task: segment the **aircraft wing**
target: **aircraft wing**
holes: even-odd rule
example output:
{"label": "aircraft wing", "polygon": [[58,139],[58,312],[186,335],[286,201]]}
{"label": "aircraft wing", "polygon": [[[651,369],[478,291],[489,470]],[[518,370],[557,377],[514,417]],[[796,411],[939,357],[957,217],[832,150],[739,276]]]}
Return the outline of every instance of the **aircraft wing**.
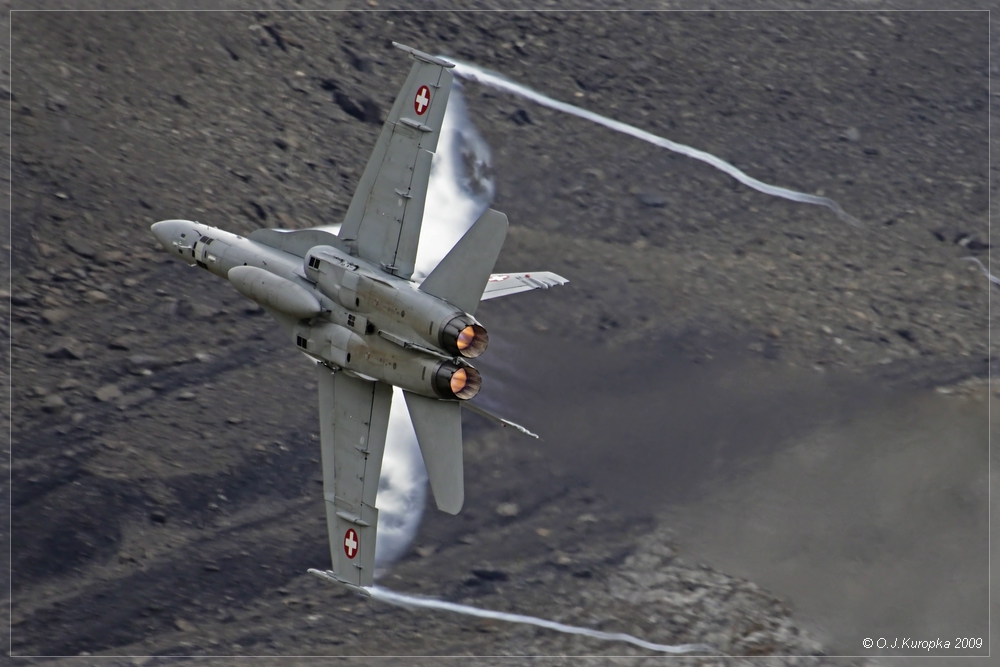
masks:
{"label": "aircraft wing", "polygon": [[368,381],[352,377],[341,371],[334,372],[322,364],[317,365],[324,498],[333,569],[324,576],[354,587],[372,586],[373,581],[378,513],[375,504],[378,489],[392,397],[392,387],[386,383]]}
{"label": "aircraft wing", "polygon": [[394,43],[396,47],[408,52],[415,61],[386,121],[348,210],[339,236],[359,257],[382,265],[395,275],[409,280],[413,272],[433,154],[436,149],[453,80],[452,64],[414,49]]}
{"label": "aircraft wing", "polygon": [[491,275],[480,300],[485,300],[536,289],[546,289],[552,286],[567,284],[568,280],[552,272],[530,272],[530,273],[496,274]]}

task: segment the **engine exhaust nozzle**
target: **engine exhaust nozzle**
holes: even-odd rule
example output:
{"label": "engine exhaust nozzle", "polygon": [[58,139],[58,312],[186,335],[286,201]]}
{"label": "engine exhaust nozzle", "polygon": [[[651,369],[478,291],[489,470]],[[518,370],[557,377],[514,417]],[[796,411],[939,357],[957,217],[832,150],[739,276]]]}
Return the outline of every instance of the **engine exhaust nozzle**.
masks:
{"label": "engine exhaust nozzle", "polygon": [[486,329],[466,316],[460,316],[451,320],[442,330],[440,337],[441,346],[451,354],[468,358],[475,358],[481,355],[487,348],[489,339]]}
{"label": "engine exhaust nozzle", "polygon": [[451,362],[444,362],[435,373],[434,384],[435,391],[441,398],[450,399],[468,400],[476,396],[481,388],[482,382],[481,374],[474,368],[467,366],[460,366]]}

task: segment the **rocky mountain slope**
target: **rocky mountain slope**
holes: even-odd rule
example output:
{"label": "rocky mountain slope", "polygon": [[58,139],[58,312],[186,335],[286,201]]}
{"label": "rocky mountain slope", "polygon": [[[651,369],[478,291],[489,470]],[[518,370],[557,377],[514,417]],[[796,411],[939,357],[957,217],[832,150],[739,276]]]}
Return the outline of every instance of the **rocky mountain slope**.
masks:
{"label": "rocky mountain slope", "polygon": [[[691,374],[733,358],[800,371],[854,375],[905,387],[928,387],[986,375],[995,357],[987,338],[991,285],[966,256],[988,260],[988,25],[976,14],[867,13],[763,14],[695,13],[263,13],[17,13],[11,24],[12,181],[10,323],[12,384],[11,500],[12,646],[14,655],[647,655],[642,649],[528,628],[373,605],[305,575],[328,561],[320,497],[314,384],[309,367],[261,312],[220,281],[169,259],[147,231],[153,221],[183,216],[245,234],[260,227],[304,227],[339,222],[409,64],[391,40],[480,65],[557,98],[718,155],[763,181],[831,197],[864,223],[852,228],[824,209],[764,196],[701,163],[472,82],[462,87],[473,120],[493,150],[494,207],[508,214],[512,228],[497,270],[553,269],[572,281],[566,288],[488,303],[480,316],[510,350],[539,340],[588,353],[552,372],[585,375],[588,367],[633,369],[664,354]],[[825,649],[796,625],[789,602],[688,558],[656,508],[629,513],[542,448],[472,419],[467,429],[467,508],[456,518],[428,512],[414,546],[385,581],[394,588],[671,643],[708,642],[730,655],[813,654]],[[524,367],[511,371],[527,392],[540,385]],[[596,408],[580,393],[580,419]]]}

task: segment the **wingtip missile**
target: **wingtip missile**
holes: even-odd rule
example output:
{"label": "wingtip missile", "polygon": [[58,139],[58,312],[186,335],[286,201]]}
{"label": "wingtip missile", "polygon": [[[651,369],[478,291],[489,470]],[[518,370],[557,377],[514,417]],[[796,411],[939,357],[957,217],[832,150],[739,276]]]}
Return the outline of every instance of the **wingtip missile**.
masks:
{"label": "wingtip missile", "polygon": [[313,568],[309,568],[307,572],[325,581],[344,586],[354,592],[369,598],[373,596],[368,589],[344,581],[336,577],[332,571],[324,571]]}
{"label": "wingtip missile", "polygon": [[435,65],[447,68],[454,68],[455,64],[441,58],[436,57],[408,46],[399,43],[394,41],[392,43],[394,47],[408,53],[413,57],[419,60]]}

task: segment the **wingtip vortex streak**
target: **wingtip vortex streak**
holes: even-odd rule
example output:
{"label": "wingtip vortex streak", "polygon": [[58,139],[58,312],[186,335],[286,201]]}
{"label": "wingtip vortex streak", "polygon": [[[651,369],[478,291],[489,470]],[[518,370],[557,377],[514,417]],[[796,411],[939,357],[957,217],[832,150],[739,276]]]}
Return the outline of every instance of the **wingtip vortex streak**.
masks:
{"label": "wingtip vortex streak", "polygon": [[556,100],[525,86],[513,82],[498,74],[471,64],[453,60],[455,64],[454,72],[456,76],[523,97],[544,106],[588,120],[611,129],[706,163],[725,173],[745,185],[762,193],[797,202],[826,207],[835,213],[839,219],[860,229],[862,225],[858,219],[846,213],[836,201],[827,197],[809,194],[765,183],[751,177],[733,165],[709,153],[667,139],[619,121],[614,120],[588,110]]}

